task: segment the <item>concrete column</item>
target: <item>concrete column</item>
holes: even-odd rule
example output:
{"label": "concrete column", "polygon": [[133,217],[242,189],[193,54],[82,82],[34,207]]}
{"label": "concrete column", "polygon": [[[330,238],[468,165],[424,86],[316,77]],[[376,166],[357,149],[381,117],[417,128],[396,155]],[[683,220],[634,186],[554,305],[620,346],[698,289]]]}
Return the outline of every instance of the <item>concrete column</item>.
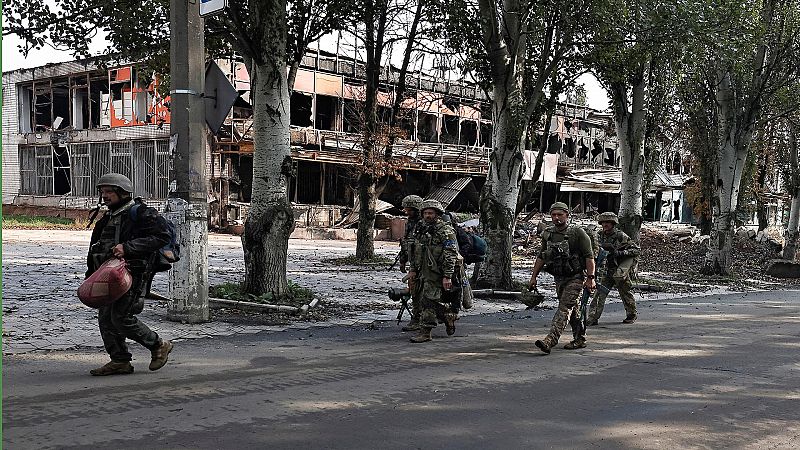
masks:
{"label": "concrete column", "polygon": [[207,200],[206,147],[206,131],[204,102],[201,97],[204,87],[205,62],[204,45],[204,21],[199,15],[199,3],[195,0],[171,0],[170,5],[171,44],[170,48],[171,102],[171,135],[175,143],[172,175],[176,188],[170,195],[165,216],[176,224],[181,245],[181,260],[175,264],[169,278],[169,295],[172,301],[168,309],[168,319],[177,321],[195,323],[209,320],[208,299],[207,224],[208,207]]}

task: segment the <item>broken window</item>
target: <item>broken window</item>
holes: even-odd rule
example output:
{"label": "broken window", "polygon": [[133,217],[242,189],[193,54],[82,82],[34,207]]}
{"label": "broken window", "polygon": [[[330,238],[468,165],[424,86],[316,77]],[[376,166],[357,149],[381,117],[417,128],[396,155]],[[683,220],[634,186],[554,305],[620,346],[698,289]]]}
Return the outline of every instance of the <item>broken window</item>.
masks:
{"label": "broken window", "polygon": [[480,134],[481,142],[484,147],[491,148],[492,146],[492,135],[493,131],[491,122],[484,122],[482,121],[480,125]]}
{"label": "broken window", "polygon": [[56,195],[63,195],[71,193],[71,178],[70,159],[68,149],[66,145],[61,146],[57,145],[52,145],[53,187],[53,193]]}
{"label": "broken window", "polygon": [[90,99],[90,123],[89,128],[104,127],[108,127],[111,125],[110,114],[110,108],[108,82],[108,76],[90,77],[89,93]]}
{"label": "broken window", "polygon": [[89,81],[88,76],[79,76],[71,78],[70,83],[70,87],[72,102],[72,112],[71,123],[75,129],[85,129],[90,128],[90,110],[89,87]]}
{"label": "broken window", "polygon": [[33,114],[32,110],[33,100],[33,86],[31,85],[26,86],[20,85],[18,88],[18,101],[19,133],[28,133],[33,132]]}
{"label": "broken window", "polygon": [[457,116],[447,115],[442,115],[442,126],[440,136],[440,142],[447,144],[458,144],[458,137],[459,119]]}
{"label": "broken window", "polygon": [[53,104],[52,109],[52,128],[56,130],[71,126],[70,99],[70,89],[69,78],[58,78],[52,80],[51,87],[52,100]]}
{"label": "broken window", "polygon": [[477,123],[471,120],[462,120],[461,125],[460,136],[459,140],[462,145],[475,146],[477,143],[478,138],[477,133]]}
{"label": "broken window", "polygon": [[309,127],[313,125],[312,118],[312,97],[310,94],[306,94],[296,91],[291,94],[290,109],[290,124],[294,126],[305,127]]}
{"label": "broken window", "polygon": [[361,131],[360,104],[354,100],[348,99],[343,99],[343,131],[350,133],[357,133]]}
{"label": "broken window", "polygon": [[33,88],[34,102],[33,115],[34,131],[44,131],[48,129],[52,126],[52,93],[50,80],[38,83],[34,82]]}
{"label": "broken window", "polygon": [[335,131],[339,129],[338,123],[339,119],[338,115],[339,105],[338,98],[326,95],[316,94],[316,113],[315,124],[317,129]]}
{"label": "broken window", "polygon": [[431,143],[435,143],[439,142],[438,137],[438,119],[436,115],[422,112],[420,112],[418,117],[417,136],[417,140],[420,142]]}

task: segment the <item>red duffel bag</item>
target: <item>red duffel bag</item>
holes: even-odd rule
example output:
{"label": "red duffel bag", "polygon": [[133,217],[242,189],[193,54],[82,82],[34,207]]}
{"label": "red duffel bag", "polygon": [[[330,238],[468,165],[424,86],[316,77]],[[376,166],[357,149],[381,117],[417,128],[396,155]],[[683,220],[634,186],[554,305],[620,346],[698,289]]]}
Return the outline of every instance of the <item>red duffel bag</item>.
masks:
{"label": "red duffel bag", "polygon": [[91,275],[82,283],[78,290],[78,296],[82,303],[93,308],[99,308],[107,305],[119,299],[129,291],[132,285],[132,277],[128,269],[124,259],[112,258],[105,262]]}

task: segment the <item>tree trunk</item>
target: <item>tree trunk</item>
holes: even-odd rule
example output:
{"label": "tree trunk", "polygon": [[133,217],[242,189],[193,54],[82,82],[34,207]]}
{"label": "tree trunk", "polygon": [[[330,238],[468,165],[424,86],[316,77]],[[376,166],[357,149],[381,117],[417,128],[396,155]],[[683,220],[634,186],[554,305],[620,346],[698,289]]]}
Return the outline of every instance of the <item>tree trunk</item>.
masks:
{"label": "tree trunk", "polygon": [[358,188],[359,208],[359,218],[357,232],[356,258],[360,260],[367,260],[374,257],[374,226],[376,214],[376,187],[374,178],[369,174],[362,174],[359,178]]}
{"label": "tree trunk", "polygon": [[[620,229],[626,233],[632,239],[638,242],[642,220],[642,189],[644,177],[645,114],[646,82],[643,76],[631,86],[631,102],[628,101],[628,89],[624,83],[617,83],[613,85],[611,90],[614,109],[615,124],[619,145],[619,150],[622,162],[622,175],[620,209],[618,214]],[[628,103],[632,106],[628,112]]]}
{"label": "tree trunk", "polygon": [[706,260],[702,273],[708,274],[729,275],[734,226],[739,195],[739,190],[750,142],[751,131],[739,127],[751,127],[751,124],[744,124],[737,119],[736,101],[732,86],[729,72],[719,72],[716,97],[719,120],[720,142],[714,167],[716,195],[712,199],[713,223]]}
{"label": "tree trunk", "polygon": [[792,199],[789,220],[786,233],[785,246],[782,254],[783,258],[792,261],[795,259],[797,250],[798,237],[800,236],[800,191],[794,190]]}
{"label": "tree trunk", "polygon": [[511,262],[511,254],[515,224],[515,211],[521,183],[521,173],[524,161],[523,157],[524,139],[527,123],[520,91],[516,89],[507,94],[501,87],[495,87],[493,93],[493,115],[494,119],[493,136],[493,148],[490,158],[489,170],[480,198],[481,223],[483,230],[483,235],[487,242],[487,258],[481,269],[482,273],[479,280],[479,286],[487,286],[497,289],[512,289]]}
{"label": "tree trunk", "polygon": [[542,141],[540,143],[530,184],[525,188],[523,183],[515,211],[518,215],[528,205],[537,189],[543,189],[543,182],[540,187],[538,180],[541,174],[544,157],[548,149],[551,124],[554,108],[549,108],[545,119],[545,123]]}
{"label": "tree trunk", "polygon": [[242,238],[245,263],[245,289],[247,293],[259,295],[269,292],[277,296],[283,295],[287,290],[286,265],[289,237],[295,226],[293,210],[287,198],[287,175],[291,174],[292,164],[290,154],[289,119],[290,102],[284,59],[279,57],[270,63],[262,64],[252,64],[250,76],[252,85],[254,146],[252,200],[245,224],[245,232]]}

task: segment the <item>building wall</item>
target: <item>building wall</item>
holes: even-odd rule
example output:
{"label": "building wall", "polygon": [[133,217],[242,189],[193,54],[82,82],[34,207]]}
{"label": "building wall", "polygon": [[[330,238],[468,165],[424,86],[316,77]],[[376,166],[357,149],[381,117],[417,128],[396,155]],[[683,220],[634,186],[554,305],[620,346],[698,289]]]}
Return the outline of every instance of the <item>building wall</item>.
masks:
{"label": "building wall", "polygon": [[17,144],[19,135],[18,122],[19,124],[18,113],[16,81],[14,76],[7,77],[4,73],[2,80],[2,196],[2,203],[11,203],[20,188],[20,178],[18,148]]}

